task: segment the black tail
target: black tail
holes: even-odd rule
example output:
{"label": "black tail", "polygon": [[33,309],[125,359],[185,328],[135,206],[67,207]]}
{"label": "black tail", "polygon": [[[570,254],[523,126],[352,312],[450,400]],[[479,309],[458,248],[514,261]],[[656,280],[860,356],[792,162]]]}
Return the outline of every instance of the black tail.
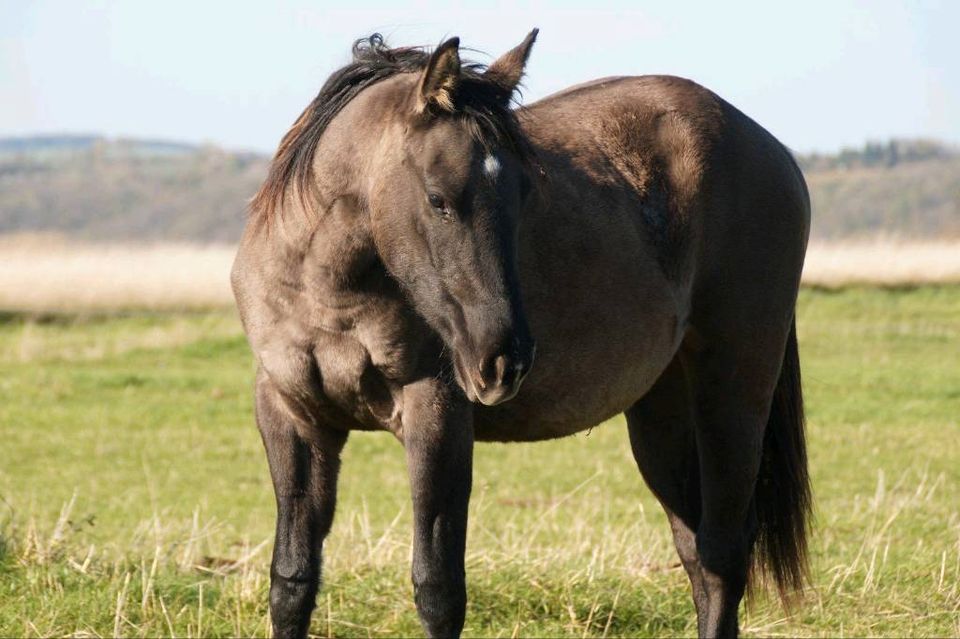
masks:
{"label": "black tail", "polygon": [[787,341],[784,359],[774,396],[765,436],[763,458],[757,483],[755,498],[759,527],[754,554],[754,574],[761,573],[771,577],[784,603],[788,603],[791,592],[801,590],[808,578],[807,549],[807,535],[812,503],[808,472],[804,428],[804,416],[800,367],[795,320]]}

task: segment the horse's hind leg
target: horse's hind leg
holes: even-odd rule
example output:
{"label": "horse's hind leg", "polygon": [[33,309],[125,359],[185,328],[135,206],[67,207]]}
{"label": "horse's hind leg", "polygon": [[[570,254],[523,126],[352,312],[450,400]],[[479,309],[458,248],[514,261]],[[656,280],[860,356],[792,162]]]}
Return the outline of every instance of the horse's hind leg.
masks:
{"label": "horse's hind leg", "polygon": [[764,440],[773,396],[780,373],[786,333],[775,326],[759,327],[748,336],[725,334],[722,339],[702,337],[700,348],[685,351],[684,361],[693,394],[694,420],[700,473],[701,515],[696,534],[696,549],[701,568],[706,606],[701,615],[700,636],[736,636],[738,632],[738,607],[746,589],[753,547],[759,528],[755,498],[757,480],[764,451]]}
{"label": "horse's hind leg", "polygon": [[[258,377],[256,400],[256,416],[266,451],[276,496],[277,512],[275,543],[271,566],[270,607],[274,637],[306,637],[320,579],[322,543],[331,527],[335,507],[336,483],[340,462],[340,454],[347,437],[347,432],[313,426],[301,429],[267,378],[261,373]],[[301,431],[309,431],[306,438]]]}
{"label": "horse's hind leg", "polygon": [[670,523],[677,551],[691,582],[699,627],[703,627],[708,604],[696,548],[695,532],[700,518],[700,496],[699,473],[690,390],[679,354],[647,394],[626,412],[627,421],[633,454],[645,481],[663,505]]}
{"label": "horse's hind leg", "polygon": [[771,398],[778,378],[781,358],[768,355],[784,348],[779,335],[754,334],[749,348],[734,349],[735,342],[728,340],[720,347],[706,346],[700,337],[700,348],[684,347],[651,390],[626,413],[633,451],[642,474],[667,511],[678,552],[691,581],[701,637],[736,636],[738,632],[737,610],[746,588],[752,549],[758,529],[754,498]]}

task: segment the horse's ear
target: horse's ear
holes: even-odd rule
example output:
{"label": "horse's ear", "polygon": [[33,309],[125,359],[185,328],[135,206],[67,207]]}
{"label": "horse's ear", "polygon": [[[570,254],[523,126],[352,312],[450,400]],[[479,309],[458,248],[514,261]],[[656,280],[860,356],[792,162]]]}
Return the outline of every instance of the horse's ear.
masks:
{"label": "horse's ear", "polygon": [[431,106],[447,111],[454,111],[454,97],[460,78],[461,65],[459,54],[459,37],[453,37],[442,43],[432,54],[422,75],[419,85],[417,108],[418,112],[422,112]]}
{"label": "horse's ear", "polygon": [[501,56],[490,65],[484,75],[491,79],[503,88],[508,97],[512,96],[518,85],[523,75],[525,66],[539,31],[538,27],[534,28],[519,45]]}

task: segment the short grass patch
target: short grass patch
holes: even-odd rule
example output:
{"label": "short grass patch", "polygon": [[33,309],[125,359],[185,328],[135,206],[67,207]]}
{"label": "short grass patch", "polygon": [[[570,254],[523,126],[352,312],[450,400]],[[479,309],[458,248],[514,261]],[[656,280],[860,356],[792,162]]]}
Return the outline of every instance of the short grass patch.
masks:
{"label": "short grass patch", "polygon": [[[225,312],[31,320],[11,314],[0,323],[0,635],[183,636],[268,634],[267,587],[274,509],[267,468],[252,417],[252,359],[235,317]],[[815,587],[789,617],[771,600],[760,598],[744,612],[745,634],[794,636],[883,635],[944,636],[960,632],[960,287],[803,291],[798,309],[818,525],[812,543]],[[624,423],[618,418],[578,436],[544,444],[478,445],[467,557],[470,600],[465,634],[472,636],[687,636],[696,631],[686,578],[672,547],[664,515],[642,482],[630,454]],[[409,577],[411,511],[401,448],[389,435],[359,433],[347,444],[337,519],[326,547],[325,584],[317,603],[312,631],[323,636],[420,635]]]}

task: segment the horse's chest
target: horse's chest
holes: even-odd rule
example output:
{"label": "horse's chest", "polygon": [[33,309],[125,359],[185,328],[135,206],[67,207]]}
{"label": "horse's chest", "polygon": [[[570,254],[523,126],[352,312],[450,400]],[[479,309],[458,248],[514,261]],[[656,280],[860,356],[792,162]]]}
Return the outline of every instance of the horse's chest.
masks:
{"label": "horse's chest", "polygon": [[414,375],[417,367],[420,342],[417,331],[402,311],[388,308],[371,317],[358,320],[349,330],[337,331],[322,329],[316,333],[313,352],[321,382],[322,398],[357,420],[353,427],[387,429],[399,433],[402,404],[402,388]]}

